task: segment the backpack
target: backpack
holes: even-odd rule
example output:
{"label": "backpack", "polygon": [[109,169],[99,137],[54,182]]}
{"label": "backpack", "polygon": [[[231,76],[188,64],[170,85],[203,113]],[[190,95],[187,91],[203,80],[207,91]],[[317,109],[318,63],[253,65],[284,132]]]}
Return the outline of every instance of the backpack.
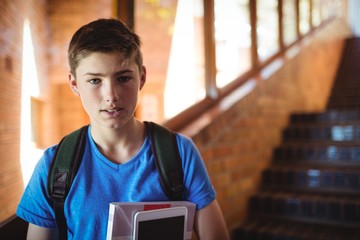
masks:
{"label": "backpack", "polygon": [[[54,202],[54,208],[59,234],[59,239],[67,239],[67,227],[64,212],[64,202],[81,163],[85,146],[87,130],[89,126],[87,125],[71,133],[63,138],[56,149],[52,163],[50,167],[47,183],[48,192],[50,197]],[[155,164],[160,176],[161,185],[166,195],[173,201],[182,200],[182,196],[185,189],[183,182],[183,171],[175,133],[168,129],[152,122],[144,122],[146,127],[149,132],[151,144],[151,149],[153,153]]]}

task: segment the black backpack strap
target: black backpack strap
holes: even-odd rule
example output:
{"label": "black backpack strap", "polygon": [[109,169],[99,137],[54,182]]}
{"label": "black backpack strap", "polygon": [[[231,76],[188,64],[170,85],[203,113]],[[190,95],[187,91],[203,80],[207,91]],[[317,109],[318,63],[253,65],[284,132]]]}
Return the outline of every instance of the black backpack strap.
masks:
{"label": "black backpack strap", "polygon": [[183,200],[183,192],[185,191],[185,187],[183,181],[184,174],[183,173],[182,163],[177,145],[176,134],[170,130],[152,122],[145,122],[145,123],[149,130],[151,142],[151,146],[152,150],[154,156],[155,164],[159,173],[160,177],[161,184],[164,190],[168,197],[172,200]]}
{"label": "black backpack strap", "polygon": [[64,211],[64,202],[81,162],[85,145],[85,139],[88,127],[87,125],[64,137],[59,144],[57,148],[50,168],[47,182],[48,192],[54,203],[55,215],[59,233],[59,240],[67,240],[67,226]]}

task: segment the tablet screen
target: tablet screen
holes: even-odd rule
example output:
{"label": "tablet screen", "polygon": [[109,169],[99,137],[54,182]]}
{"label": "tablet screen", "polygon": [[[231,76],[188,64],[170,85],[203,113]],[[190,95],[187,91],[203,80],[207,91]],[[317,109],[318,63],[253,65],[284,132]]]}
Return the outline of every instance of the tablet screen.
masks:
{"label": "tablet screen", "polygon": [[146,211],[139,212],[135,214],[134,221],[134,234],[133,239],[138,240],[184,240],[185,230],[185,226],[187,219],[187,211],[186,207],[177,207],[173,208],[170,208],[158,210]]}
{"label": "tablet screen", "polygon": [[185,216],[179,216],[177,217],[172,217],[160,219],[152,220],[140,221],[138,227],[138,240],[184,240],[184,226]]}

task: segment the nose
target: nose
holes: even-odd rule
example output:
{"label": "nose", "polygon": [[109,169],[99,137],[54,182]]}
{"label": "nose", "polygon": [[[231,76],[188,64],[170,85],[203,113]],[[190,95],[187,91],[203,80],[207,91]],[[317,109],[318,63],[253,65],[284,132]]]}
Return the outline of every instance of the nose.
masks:
{"label": "nose", "polygon": [[116,92],[116,87],[111,83],[110,83],[106,85],[108,86],[104,86],[104,98],[107,103],[114,103],[118,101],[119,99],[117,91]]}
{"label": "nose", "polygon": [[106,102],[110,103],[114,103],[117,102],[118,99],[114,97],[112,98],[108,98],[107,97]]}

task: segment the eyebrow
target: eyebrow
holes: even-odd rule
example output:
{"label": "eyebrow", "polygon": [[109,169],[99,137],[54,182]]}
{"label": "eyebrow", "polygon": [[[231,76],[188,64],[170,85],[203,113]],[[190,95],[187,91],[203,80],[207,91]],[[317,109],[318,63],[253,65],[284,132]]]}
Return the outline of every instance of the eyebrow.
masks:
{"label": "eyebrow", "polygon": [[[88,72],[82,75],[85,76],[89,76],[87,75],[101,77],[106,75],[102,73],[96,73]],[[114,73],[114,75],[118,75],[130,72],[131,74],[133,71],[134,70],[126,69],[125,70],[121,70]]]}
{"label": "eyebrow", "polygon": [[95,76],[104,76],[104,74],[100,73],[93,73],[90,72],[83,74],[83,76],[88,76],[86,75]]}

